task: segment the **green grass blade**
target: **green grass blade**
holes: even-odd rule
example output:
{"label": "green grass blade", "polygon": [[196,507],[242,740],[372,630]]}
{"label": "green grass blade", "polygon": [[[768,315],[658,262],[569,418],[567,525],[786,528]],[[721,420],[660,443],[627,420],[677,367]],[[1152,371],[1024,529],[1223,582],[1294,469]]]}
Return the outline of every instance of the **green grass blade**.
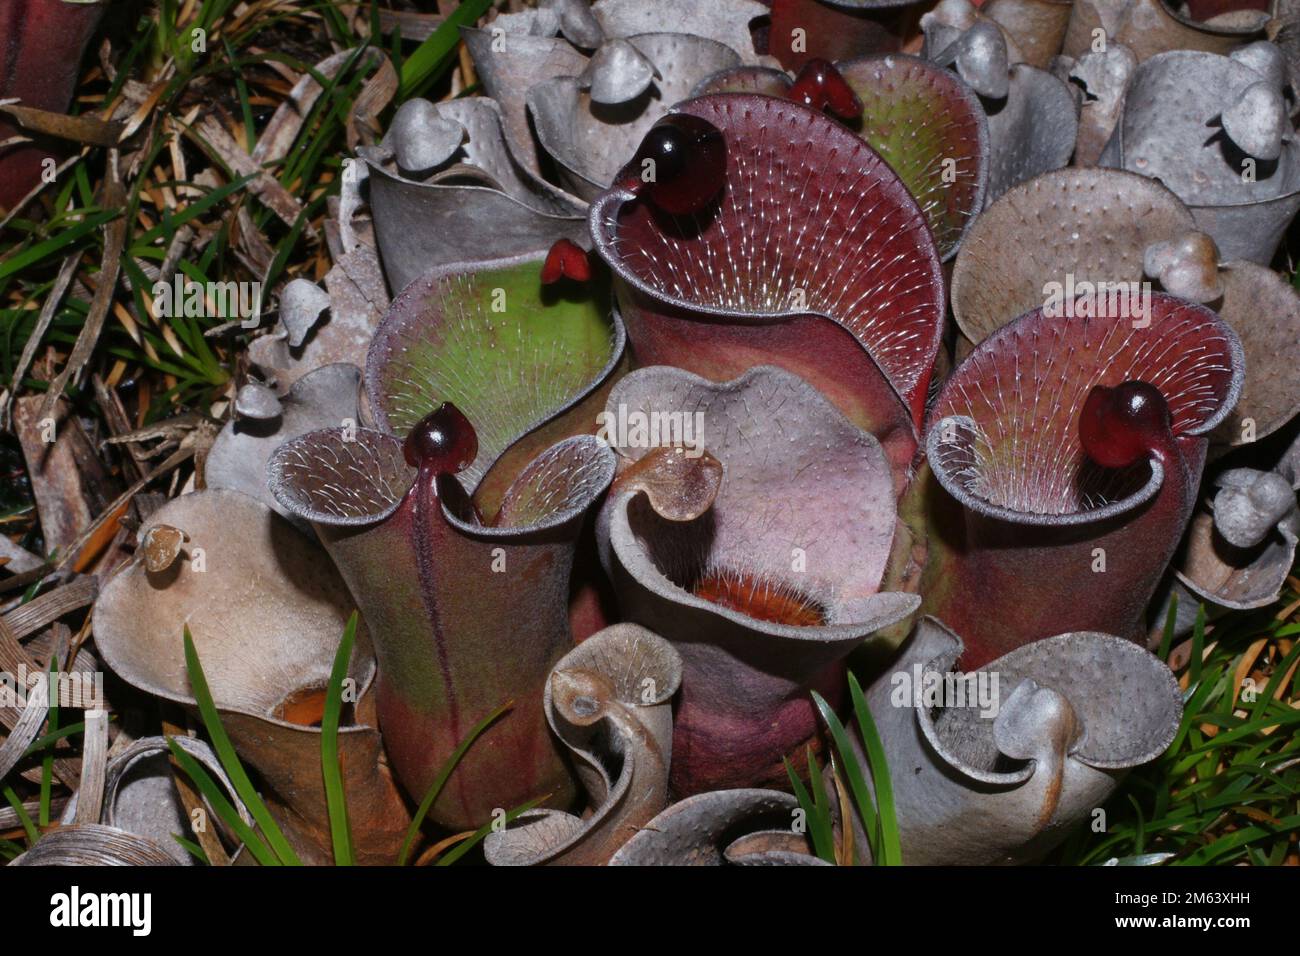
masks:
{"label": "green grass blade", "polygon": [[1199,684],[1202,670],[1202,659],[1204,655],[1204,638],[1206,615],[1204,603],[1199,603],[1192,635],[1191,651],[1189,662],[1189,686],[1195,687]]}
{"label": "green grass blade", "polygon": [[14,810],[25,833],[29,847],[40,839],[40,834],[30,817],[23,806],[21,801],[10,785],[5,785],[3,789],[5,797]]}
{"label": "green grass blade", "polygon": [[[130,251],[130,255],[138,255],[137,248],[151,245],[162,237],[173,234],[181,226],[202,215],[234,193],[240,190],[257,176],[253,172],[234,179],[226,184],[213,189],[200,199],[186,206],[177,213],[169,214],[164,220],[147,231],[135,237],[135,242]],[[112,214],[105,214],[108,218],[112,218]]]}
{"label": "green grass blade", "polygon": [[264,834],[275,854],[284,864],[301,865],[301,861],[287,841],[245,772],[234,748],[222,725],[205,677],[188,626],[186,626],[183,635],[186,663],[191,687],[214,749],[235,790]]}
{"label": "green grass blade", "polygon": [[[241,71],[235,70],[232,77],[240,106],[246,145],[248,149],[252,149],[257,140],[256,126],[249,96],[249,91]],[[237,59],[237,55],[232,45],[226,37],[221,37],[228,58],[233,64]]]}
{"label": "green grass blade", "polygon": [[[783,760],[795,796],[803,813],[806,830],[816,855],[827,862],[835,863],[833,840],[833,832],[828,840],[822,817],[823,809],[802,782],[787,758]],[[809,749],[809,759],[813,759]]]}
{"label": "green grass blade", "polygon": [[1169,606],[1164,625],[1162,637],[1157,656],[1163,661],[1167,661],[1171,650],[1175,633],[1178,599],[1176,591],[1171,590]]}
{"label": "green grass blade", "polygon": [[287,264],[297,242],[305,228],[317,211],[326,201],[324,195],[317,200],[307,205],[289,232],[278,244],[276,253],[269,267],[264,283],[264,288],[271,288],[277,280]]}
{"label": "green grass blade", "polygon": [[334,662],[329,682],[321,728],[321,757],[335,863],[340,866],[354,866],[354,856],[338,747],[338,732],[342,706],[342,688],[354,645],[358,614],[354,611],[347,622]]}
{"label": "green grass blade", "polygon": [[1146,824],[1140,803],[1135,798],[1132,794],[1128,794],[1128,800],[1134,809],[1136,817],[1135,831],[1133,837],[1133,843],[1135,851],[1134,855],[1140,855],[1144,852],[1145,842],[1145,830]]}
{"label": "green grass blade", "polygon": [[[41,827],[48,827],[50,823],[50,809],[53,777],[54,747],[50,747],[42,757],[42,762],[39,795],[39,822]],[[59,665],[56,657],[52,656],[49,665],[49,677],[50,699],[47,714],[47,733],[57,732],[59,724],[58,685],[56,674]]]}
{"label": "green grass blade", "polygon": [[58,234],[8,258],[0,263],[0,280],[46,258],[60,253],[79,239],[120,215],[120,211],[110,210],[95,214]]}
{"label": "green grass blade", "polygon": [[806,755],[809,771],[809,786],[817,812],[816,825],[813,830],[815,843],[819,845],[818,854],[821,858],[833,864],[838,862],[835,856],[835,844],[829,797],[826,789],[822,770],[810,745],[806,749]]}
{"label": "green grass blade", "polygon": [[240,816],[222,789],[199,763],[176,743],[174,739],[168,738],[167,743],[174,757],[220,818],[226,823],[259,863],[265,866],[279,866],[281,862],[261,838]]}
{"label": "green grass blade", "polygon": [[1205,866],[1220,862],[1222,857],[1233,850],[1246,845],[1251,841],[1276,834],[1287,834],[1300,830],[1300,815],[1279,819],[1276,827],[1266,827],[1258,825],[1241,828],[1226,835],[1190,855],[1186,859],[1179,861],[1182,865]]}
{"label": "green grass blade", "polygon": [[410,850],[419,832],[421,826],[429,810],[462,757],[477,738],[487,727],[513,706],[513,701],[507,701],[499,706],[479,722],[446,760],[423,798],[409,827],[398,857],[397,865],[401,866],[406,864]]}
{"label": "green grass blade", "polygon": [[1262,717],[1271,704],[1275,703],[1274,695],[1278,693],[1281,682],[1300,656],[1300,642],[1297,642],[1275,668],[1272,676],[1261,693],[1259,693],[1251,710],[1252,717]]}
{"label": "green grass blade", "polygon": [[[459,859],[480,842],[492,831],[493,823],[489,822],[481,827],[436,862],[436,866],[449,866]],[[519,816],[541,804],[548,796],[541,796],[505,813],[504,821],[507,825],[515,820]]]}
{"label": "green grass blade", "polygon": [[879,859],[879,852],[875,838],[878,827],[876,811],[871,796],[871,791],[844,726],[834,711],[820,694],[813,690],[812,698],[829,732],[842,769],[867,834],[874,858]]}
{"label": "green grass blade", "polygon": [[171,834],[172,838],[203,865],[210,865],[208,858],[200,845],[178,834]]}
{"label": "green grass blade", "polygon": [[[75,735],[84,731],[84,721],[78,721],[42,735],[35,739],[28,747],[24,753],[24,757],[32,756],[37,753],[62,739]],[[109,720],[114,720],[117,715],[110,715]]]}
{"label": "green grass blade", "polygon": [[398,99],[406,99],[418,85],[437,75],[447,59],[460,41],[459,27],[471,25],[489,9],[492,0],[465,0],[457,9],[453,11],[435,31],[402,63]]}
{"label": "green grass blade", "polygon": [[1275,714],[1270,714],[1260,718],[1248,720],[1210,738],[1207,742],[1190,750],[1188,755],[1210,753],[1240,739],[1275,726],[1280,728],[1300,722],[1300,710],[1287,707],[1281,709]]}
{"label": "green grass blade", "polygon": [[852,704],[865,749],[874,786],[879,822],[881,849],[880,862],[885,865],[902,865],[901,841],[891,780],[884,747],[860,686],[855,676],[849,673],[848,680]]}

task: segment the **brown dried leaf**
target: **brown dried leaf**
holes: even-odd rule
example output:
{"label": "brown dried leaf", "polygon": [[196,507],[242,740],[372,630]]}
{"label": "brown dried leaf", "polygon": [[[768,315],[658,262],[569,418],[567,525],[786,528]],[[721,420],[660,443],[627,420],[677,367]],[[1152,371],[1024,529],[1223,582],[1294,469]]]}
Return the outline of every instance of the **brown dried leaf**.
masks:
{"label": "brown dried leaf", "polygon": [[[127,228],[125,216],[119,216],[105,225],[105,238],[104,251],[95,291],[87,316],[72,353],[63,369],[51,384],[45,395],[38,418],[43,419],[49,416],[67,384],[89,360],[97,342],[114,295]],[[110,155],[100,203],[108,209],[123,209],[126,201],[123,185],[117,174],[116,151]]]}
{"label": "brown dried leaf", "polygon": [[201,140],[201,144],[214,151],[235,176],[254,176],[248,184],[248,190],[288,226],[293,227],[303,212],[302,204],[240,146],[215,116],[206,115],[196,123],[191,133]]}
{"label": "brown dried leaf", "polygon": [[0,111],[10,116],[24,128],[37,133],[73,141],[92,146],[115,147],[121,139],[124,127],[122,123],[104,120],[94,115],[86,114],[76,116],[24,106],[10,104],[0,106]]}

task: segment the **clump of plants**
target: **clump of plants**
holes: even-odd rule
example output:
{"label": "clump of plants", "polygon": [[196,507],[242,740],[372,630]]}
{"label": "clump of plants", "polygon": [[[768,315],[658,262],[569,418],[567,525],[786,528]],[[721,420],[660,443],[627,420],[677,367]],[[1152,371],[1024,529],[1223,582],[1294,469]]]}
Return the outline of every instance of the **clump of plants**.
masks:
{"label": "clump of plants", "polygon": [[[0,321],[7,334],[6,465],[17,478],[0,576],[0,662],[41,678],[1,709],[0,774],[12,819],[0,851],[14,863],[659,865],[1295,863],[1296,544],[1300,533],[1300,299],[1287,276],[1297,196],[1289,41],[1245,9],[1225,21],[1163,6],[1153,29],[1084,0],[860,4],[838,0],[555,0],[343,7],[209,1],[138,9],[142,31],[100,29],[74,99],[4,91],[0,168],[14,170],[0,242]],[[70,54],[40,18],[0,39],[29,72],[67,73]],[[75,5],[88,39],[100,5]],[[46,0],[51,25],[75,13]]]}

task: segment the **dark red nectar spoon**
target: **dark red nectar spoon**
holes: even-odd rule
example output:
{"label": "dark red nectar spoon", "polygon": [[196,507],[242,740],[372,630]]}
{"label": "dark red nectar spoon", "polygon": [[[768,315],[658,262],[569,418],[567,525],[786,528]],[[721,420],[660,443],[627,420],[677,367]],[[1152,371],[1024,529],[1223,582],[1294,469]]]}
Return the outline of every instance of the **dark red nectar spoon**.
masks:
{"label": "dark red nectar spoon", "polygon": [[1088,456],[1103,467],[1124,468],[1153,452],[1162,455],[1172,438],[1170,412],[1164,396],[1154,385],[1141,381],[1127,381],[1113,387],[1098,385],[1091,390],[1083,406],[1079,423],[1080,440]]}
{"label": "dark red nectar spoon", "polygon": [[722,191],[726,177],[726,146],[724,137],[717,127],[701,118],[686,114],[670,114],[659,121],[646,134],[632,160],[619,176],[620,185],[646,198],[662,210],[673,215],[687,215],[701,211]]}
{"label": "dark red nectar spoon", "polygon": [[435,475],[459,473],[471,464],[477,455],[478,443],[476,432],[467,417],[449,402],[444,402],[423,418],[412,428],[403,445],[404,458],[409,465],[419,469],[422,475],[428,473]]}
{"label": "dark red nectar spoon", "polygon": [[787,94],[790,99],[818,110],[828,110],[837,117],[848,120],[860,117],[863,111],[863,103],[835,66],[825,59],[815,58],[806,62]]}
{"label": "dark red nectar spoon", "polygon": [[561,238],[554,243],[548,252],[540,274],[541,283],[548,286],[566,278],[579,282],[588,282],[591,277],[591,267],[587,252],[575,243],[566,238]]}

